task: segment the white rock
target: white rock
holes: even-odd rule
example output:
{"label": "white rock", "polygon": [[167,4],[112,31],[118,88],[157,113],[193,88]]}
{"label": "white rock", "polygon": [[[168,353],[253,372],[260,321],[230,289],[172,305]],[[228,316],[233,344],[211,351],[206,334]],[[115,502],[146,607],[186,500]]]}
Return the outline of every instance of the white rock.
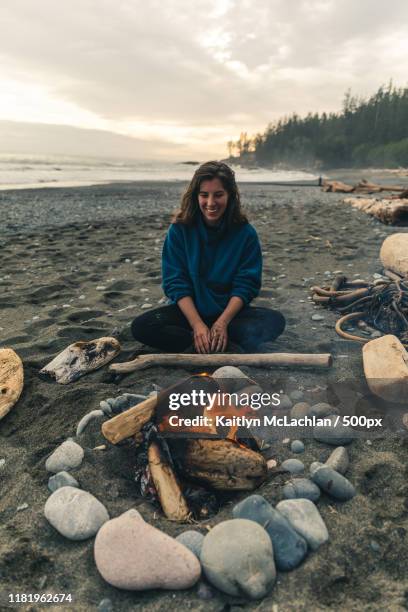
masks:
{"label": "white rock", "polygon": [[66,486],[56,490],[48,499],[45,505],[44,514],[47,519],[54,528],[62,535],[71,540],[85,540],[95,535],[103,524],[109,520],[108,512],[101,502],[88,492],[70,486]]}
{"label": "white rock", "polygon": [[48,458],[45,465],[46,470],[50,472],[57,473],[63,471],[67,471],[78,467],[81,465],[84,455],[82,447],[72,440],[67,440],[55,449],[55,450]]}
{"label": "white rock", "polygon": [[329,536],[327,528],[314,503],[307,499],[291,499],[282,501],[277,504],[276,508],[290,523],[295,530],[305,539],[312,550],[316,550],[324,543],[328,540]]}

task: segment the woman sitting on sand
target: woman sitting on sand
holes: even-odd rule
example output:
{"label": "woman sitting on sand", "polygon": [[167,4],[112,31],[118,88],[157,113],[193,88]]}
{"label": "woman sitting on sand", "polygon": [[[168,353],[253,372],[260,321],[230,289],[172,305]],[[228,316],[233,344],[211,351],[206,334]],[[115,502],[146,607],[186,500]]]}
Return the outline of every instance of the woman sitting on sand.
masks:
{"label": "woman sitting on sand", "polygon": [[132,332],[135,339],[143,343],[167,352],[180,352],[186,350],[193,342],[197,353],[225,352],[229,339],[247,352],[257,352],[261,343],[276,339],[284,331],[285,319],[281,313],[271,309],[249,306],[251,300],[257,296],[261,287],[262,255],[257,233],[241,209],[240,196],[233,171],[225,163],[214,161],[202,164],[196,171],[182,199],[180,210],[176,214],[166,236],[162,257],[163,291],[172,303],[139,316],[132,322]]}

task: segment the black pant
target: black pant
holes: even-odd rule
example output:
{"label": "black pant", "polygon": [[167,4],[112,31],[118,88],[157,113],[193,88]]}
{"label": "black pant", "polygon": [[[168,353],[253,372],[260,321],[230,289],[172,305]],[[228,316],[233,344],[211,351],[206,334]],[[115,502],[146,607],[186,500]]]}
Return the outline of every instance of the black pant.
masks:
{"label": "black pant", "polygon": [[[187,320],[177,305],[173,304],[150,311],[139,316],[132,322],[131,328],[134,338],[142,343],[167,352],[180,352],[191,346],[193,340],[191,328]],[[285,327],[285,319],[279,311],[260,307],[245,307],[233,318],[228,327],[228,336],[231,341],[237,344],[247,352],[255,352],[261,343],[275,340],[283,331]],[[209,328],[217,318],[203,320]]]}

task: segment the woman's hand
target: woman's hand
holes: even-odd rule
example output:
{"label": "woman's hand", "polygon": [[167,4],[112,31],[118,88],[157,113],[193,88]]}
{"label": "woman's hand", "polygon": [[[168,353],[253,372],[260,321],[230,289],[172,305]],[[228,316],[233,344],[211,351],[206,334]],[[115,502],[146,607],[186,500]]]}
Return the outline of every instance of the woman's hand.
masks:
{"label": "woman's hand", "polygon": [[228,324],[223,320],[219,319],[212,325],[211,332],[211,352],[225,352],[228,342],[228,331],[227,333]]}
{"label": "woman's hand", "polygon": [[206,324],[202,321],[194,324],[193,328],[194,345],[197,352],[202,354],[206,354],[211,352],[211,335],[209,329]]}

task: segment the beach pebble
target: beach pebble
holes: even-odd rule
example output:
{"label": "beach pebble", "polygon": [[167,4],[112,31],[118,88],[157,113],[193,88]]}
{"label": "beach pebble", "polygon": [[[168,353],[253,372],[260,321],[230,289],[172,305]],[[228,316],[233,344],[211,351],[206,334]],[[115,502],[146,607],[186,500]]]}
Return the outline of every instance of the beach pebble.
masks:
{"label": "beach pebble", "polygon": [[299,402],[294,405],[291,410],[290,414],[291,418],[298,419],[303,418],[308,415],[310,414],[310,410],[311,408],[310,404],[309,404],[305,402]]}
{"label": "beach pebble", "polygon": [[48,485],[48,489],[53,492],[60,488],[64,486],[79,487],[79,484],[75,478],[66,471],[62,471],[49,478]]}
{"label": "beach pebble", "polygon": [[236,392],[242,390],[247,387],[250,382],[247,375],[238,368],[233,366],[224,366],[215,370],[211,377],[215,379],[223,380],[224,385],[226,392]]}
{"label": "beach pebble", "polygon": [[353,440],[354,433],[352,428],[342,424],[340,419],[336,427],[335,424],[338,416],[332,415],[324,418],[330,419],[330,425],[318,425],[313,428],[313,437],[318,441],[337,446],[348,444]]}
{"label": "beach pebble", "polygon": [[289,395],[290,399],[294,402],[300,402],[302,399],[304,395],[303,391],[299,390],[293,390]]}
{"label": "beach pebble", "polygon": [[379,543],[374,540],[373,539],[370,543],[370,545],[371,549],[375,552],[379,552],[381,551],[381,547]]}
{"label": "beach pebble", "polygon": [[203,581],[201,581],[197,589],[197,596],[202,600],[209,600],[213,598],[214,596],[214,592],[210,585]]}
{"label": "beach pebble", "polygon": [[201,554],[201,561],[204,572],[209,582],[222,591],[230,595],[243,597],[243,595],[251,599],[259,599],[265,596],[271,589],[275,581],[276,575],[272,544],[270,538],[264,529],[254,521],[238,518],[219,523],[205,536]]}
{"label": "beach pebble", "polygon": [[311,476],[317,468],[322,467],[324,464],[320,462],[316,461],[314,462],[312,462],[309,468],[309,472]]}
{"label": "beach pebble", "polygon": [[72,440],[68,439],[55,449],[53,453],[47,458],[45,465],[46,470],[50,472],[56,473],[76,468],[81,465],[84,455],[82,447]]}
{"label": "beach pebble", "polygon": [[294,459],[288,459],[282,462],[281,466],[284,470],[289,472],[292,474],[299,474],[304,472],[304,465],[300,460],[296,459],[292,458]]}
{"label": "beach pebble", "polygon": [[111,416],[112,414],[112,408],[110,404],[107,401],[103,400],[102,400],[99,405],[100,405],[100,408],[106,416]]}
{"label": "beach pebble", "polygon": [[113,604],[111,600],[107,598],[103,598],[98,605],[97,610],[99,612],[114,612],[114,608]]}
{"label": "beach pebble", "polygon": [[292,408],[293,403],[290,398],[287,394],[281,394],[279,400],[280,400],[279,407],[280,409],[284,410],[288,410]]}
{"label": "beach pebble", "polygon": [[198,559],[200,559],[201,550],[204,538],[204,535],[197,531],[193,530],[189,530],[182,533],[176,537],[176,540],[188,548],[192,552],[193,552]]}
{"label": "beach pebble", "polygon": [[146,395],[138,394],[125,393],[115,398],[107,398],[106,402],[109,406],[111,410],[114,414],[118,414],[125,411],[134,406],[138,404],[142,401],[147,397]]}
{"label": "beach pebble", "polygon": [[310,411],[310,416],[314,416],[317,418],[323,418],[331,415],[338,414],[338,410],[334,407],[327,403],[322,402],[312,405]]}
{"label": "beach pebble", "polygon": [[289,482],[284,486],[283,491],[283,497],[286,499],[292,499],[301,498],[308,499],[313,502],[317,501],[320,496],[320,489],[315,483],[310,480],[306,478],[301,478],[299,479],[295,479]]}
{"label": "beach pebble", "polygon": [[3,468],[6,462],[7,461],[3,458],[1,458],[0,461],[0,468]]}
{"label": "beach pebble", "polygon": [[153,305],[149,303],[145,303],[141,305],[141,309],[145,309],[152,308]]}
{"label": "beach pebble", "polygon": [[216,379],[229,378],[238,378],[238,379],[242,378],[247,379],[248,377],[238,368],[234,366],[222,366],[214,371],[211,377]]}
{"label": "beach pebble", "polygon": [[316,550],[324,543],[328,540],[329,536],[326,526],[316,507],[313,502],[307,499],[292,499],[279,502],[276,508],[289,522],[292,526],[307,542],[312,550]]}
{"label": "beach pebble", "polygon": [[71,486],[66,486],[56,490],[48,499],[45,505],[44,514],[46,518],[55,529],[62,535],[71,540],[85,540],[95,535],[103,524],[109,520],[108,512],[101,502],[88,492],[82,490]]}
{"label": "beach pebble", "polygon": [[304,443],[300,440],[293,440],[291,444],[291,450],[293,453],[300,454],[304,452],[305,448]]}
{"label": "beach pebble", "polygon": [[325,463],[328,466],[332,468],[336,471],[343,475],[345,474],[349,466],[349,457],[347,449],[342,446],[335,448]]}
{"label": "beach pebble", "polygon": [[152,589],[188,589],[198,581],[201,573],[200,563],[191,551],[171,537],[145,522],[137,510],[132,509],[105,523],[98,533],[94,545],[94,555],[97,568],[101,575],[108,583],[117,588],[140,591]]}
{"label": "beach pebble", "polygon": [[24,503],[20,505],[16,508],[17,513],[18,512],[28,509],[29,507],[27,503]]}
{"label": "beach pebble", "polygon": [[340,501],[347,501],[353,498],[356,493],[354,486],[342,475],[329,466],[323,465],[315,470],[312,475],[312,480],[324,491],[332,497]]}
{"label": "beach pebble", "polygon": [[322,321],[326,318],[325,317],[319,314],[316,313],[312,315],[311,319],[314,321]]}
{"label": "beach pebble", "polygon": [[238,504],[233,509],[233,514],[234,518],[248,519],[256,522],[264,528],[272,541],[274,558],[277,568],[282,571],[290,571],[299,565],[305,557],[307,553],[307,545],[305,540],[295,531],[284,517],[275,509],[269,503],[266,499],[259,495],[252,495]]}

